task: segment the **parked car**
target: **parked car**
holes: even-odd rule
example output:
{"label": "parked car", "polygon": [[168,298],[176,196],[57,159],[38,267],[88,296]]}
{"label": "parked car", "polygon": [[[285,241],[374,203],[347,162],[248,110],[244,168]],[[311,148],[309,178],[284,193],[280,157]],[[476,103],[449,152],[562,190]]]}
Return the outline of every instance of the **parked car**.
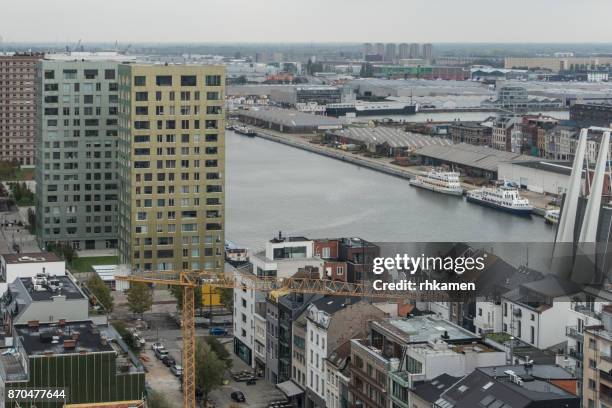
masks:
{"label": "parked car", "polygon": [[177,377],[181,378],[182,374],[182,366],[174,364],[170,367],[170,371]]}
{"label": "parked car", "polygon": [[155,356],[159,359],[161,360],[163,357],[168,355],[168,351],[164,348],[160,348],[155,350]]}
{"label": "parked car", "polygon": [[209,330],[209,334],[213,336],[218,336],[227,335],[228,332],[227,329],[220,327],[211,327]]}
{"label": "parked car", "polygon": [[165,347],[162,342],[156,342],[151,344],[151,350],[155,351],[156,350],[161,348],[162,349],[166,348]]}
{"label": "parked car", "polygon": [[176,364],[176,362],[174,358],[168,354],[167,354],[161,358],[162,363],[168,367],[170,367]]}
{"label": "parked car", "polygon": [[231,393],[231,399],[237,402],[245,402],[246,400],[244,394],[240,391],[235,391]]}
{"label": "parked car", "polygon": [[246,385],[256,385],[256,379],[255,377],[251,377],[253,378],[249,378],[246,382]]}

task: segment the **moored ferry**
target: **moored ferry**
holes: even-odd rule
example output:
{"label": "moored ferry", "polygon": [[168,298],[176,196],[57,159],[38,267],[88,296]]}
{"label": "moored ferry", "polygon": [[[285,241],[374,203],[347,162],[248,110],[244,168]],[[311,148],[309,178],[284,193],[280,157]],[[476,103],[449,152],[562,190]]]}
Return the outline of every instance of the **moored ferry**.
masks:
{"label": "moored ferry", "polygon": [[550,209],[545,212],[544,218],[546,223],[549,224],[553,225],[558,224],[560,216],[560,210],[558,209]]}
{"label": "moored ferry", "polygon": [[528,199],[521,197],[517,189],[506,184],[496,188],[482,188],[470,191],[466,194],[467,201],[508,212],[513,214],[527,216],[531,215],[533,208]]}
{"label": "moored ferry", "polygon": [[460,184],[458,172],[445,172],[433,170],[424,175],[419,175],[409,181],[410,185],[430,190],[436,192],[452,195],[463,195],[463,189]]}

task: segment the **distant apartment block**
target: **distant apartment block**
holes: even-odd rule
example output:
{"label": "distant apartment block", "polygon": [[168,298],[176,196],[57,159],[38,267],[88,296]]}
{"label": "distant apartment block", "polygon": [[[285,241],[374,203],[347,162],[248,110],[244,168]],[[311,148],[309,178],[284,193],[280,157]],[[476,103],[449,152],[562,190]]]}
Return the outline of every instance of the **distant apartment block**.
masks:
{"label": "distant apartment block", "polygon": [[117,61],[107,60],[80,60],[46,59],[38,62],[36,106],[38,113],[36,147],[36,196],[37,232],[39,244],[44,250],[50,242],[67,242],[77,249],[90,249],[113,248],[117,246],[117,210],[118,182],[117,178],[118,104]]}
{"label": "distant apartment block", "polygon": [[577,126],[586,127],[593,126],[608,127],[612,126],[612,104],[594,104],[596,103],[588,104],[576,103],[570,107],[570,119],[576,122]]}
{"label": "distant apartment block", "polygon": [[454,143],[465,143],[473,145],[486,146],[490,146],[492,139],[492,129],[489,127],[481,125],[475,122],[456,122],[451,125],[450,130],[450,137]]}
{"label": "distant apartment block", "polygon": [[33,53],[14,54],[0,55],[0,161],[16,162],[24,166],[33,166],[35,161],[35,127],[36,111],[35,94],[36,64],[44,55]]}
{"label": "distant apartment block", "polygon": [[120,262],[141,270],[222,270],[224,241],[224,117],[223,113],[225,74],[223,67],[208,65],[166,65],[122,64],[118,70],[119,101],[118,150],[119,193],[118,230]]}

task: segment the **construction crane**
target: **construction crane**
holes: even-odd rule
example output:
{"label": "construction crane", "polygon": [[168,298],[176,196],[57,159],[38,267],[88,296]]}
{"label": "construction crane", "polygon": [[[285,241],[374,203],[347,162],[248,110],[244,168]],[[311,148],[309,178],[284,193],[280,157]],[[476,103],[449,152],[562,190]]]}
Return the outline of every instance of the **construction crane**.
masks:
{"label": "construction crane", "polygon": [[281,278],[271,277],[259,277],[249,274],[239,274],[229,277],[204,271],[146,271],[123,276],[117,274],[116,279],[131,282],[182,287],[183,291],[181,316],[183,348],[182,356],[183,374],[183,408],[196,408],[195,391],[195,294],[194,289],[204,284],[214,287],[262,291],[266,292],[280,290],[296,293],[304,293],[352,297],[366,297],[382,299],[441,300],[440,295],[428,295],[424,293],[389,291],[373,291],[371,286],[361,283],[351,283],[340,281],[324,280],[317,276]]}

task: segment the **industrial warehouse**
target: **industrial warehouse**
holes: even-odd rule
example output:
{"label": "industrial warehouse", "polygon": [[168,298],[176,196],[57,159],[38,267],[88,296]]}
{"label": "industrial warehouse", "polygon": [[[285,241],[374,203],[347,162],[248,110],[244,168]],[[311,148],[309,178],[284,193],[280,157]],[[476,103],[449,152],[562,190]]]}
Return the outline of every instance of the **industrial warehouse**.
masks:
{"label": "industrial warehouse", "polygon": [[341,129],[343,124],[337,119],[319,115],[313,115],[292,110],[276,108],[261,108],[263,109],[243,110],[238,112],[237,115],[241,122],[263,128],[277,131],[285,133],[315,133],[321,131]]}

